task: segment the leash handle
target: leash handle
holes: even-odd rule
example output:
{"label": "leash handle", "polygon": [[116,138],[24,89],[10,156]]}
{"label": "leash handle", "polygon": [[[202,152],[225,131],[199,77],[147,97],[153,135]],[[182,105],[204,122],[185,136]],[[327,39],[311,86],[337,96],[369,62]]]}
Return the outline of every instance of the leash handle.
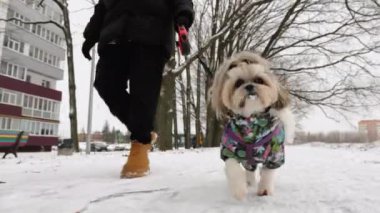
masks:
{"label": "leash handle", "polygon": [[190,54],[190,49],[191,49],[188,37],[188,32],[184,26],[178,26],[178,46],[182,55],[186,56]]}

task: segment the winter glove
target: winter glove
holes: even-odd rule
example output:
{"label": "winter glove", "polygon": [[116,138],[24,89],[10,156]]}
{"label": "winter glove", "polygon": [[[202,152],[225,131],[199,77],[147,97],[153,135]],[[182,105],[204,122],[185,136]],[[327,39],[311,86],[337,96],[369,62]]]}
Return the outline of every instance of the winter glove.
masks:
{"label": "winter glove", "polygon": [[177,31],[178,29],[177,30],[178,26],[183,26],[188,30],[190,27],[190,21],[187,15],[185,14],[179,14],[176,19],[175,21],[177,28],[176,26]]}
{"label": "winter glove", "polygon": [[95,44],[97,42],[92,42],[88,40],[85,40],[85,41],[82,46],[82,53],[86,59],[87,58],[89,60],[91,60],[92,59],[90,53],[90,51]]}

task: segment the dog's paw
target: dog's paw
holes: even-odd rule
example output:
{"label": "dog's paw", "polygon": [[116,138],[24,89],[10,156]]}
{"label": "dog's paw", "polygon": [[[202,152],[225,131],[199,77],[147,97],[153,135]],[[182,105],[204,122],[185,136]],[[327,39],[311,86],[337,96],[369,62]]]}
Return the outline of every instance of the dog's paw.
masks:
{"label": "dog's paw", "polygon": [[237,200],[241,201],[245,199],[247,195],[248,191],[248,190],[247,186],[235,186],[234,190],[233,188],[232,191],[233,195]]}
{"label": "dog's paw", "polygon": [[274,194],[274,181],[276,169],[268,169],[264,167],[261,171],[261,177],[260,181],[258,185],[257,195],[260,196],[270,196]]}
{"label": "dog's paw", "polygon": [[259,184],[258,186],[257,193],[258,196],[272,196],[274,193],[274,187],[272,182],[268,182],[264,179],[262,179]]}
{"label": "dog's paw", "polygon": [[237,200],[244,200],[248,192],[247,180],[246,175],[246,171],[244,170],[236,159],[231,158],[226,160],[226,174],[230,191]]}
{"label": "dog's paw", "polygon": [[259,189],[257,193],[258,196],[272,196],[273,195],[273,191],[268,189]]}

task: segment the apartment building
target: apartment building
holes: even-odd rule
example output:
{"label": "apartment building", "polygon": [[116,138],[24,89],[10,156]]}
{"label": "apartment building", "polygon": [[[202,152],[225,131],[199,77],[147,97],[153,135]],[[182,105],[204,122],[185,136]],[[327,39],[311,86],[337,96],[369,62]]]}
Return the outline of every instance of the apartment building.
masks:
{"label": "apartment building", "polygon": [[[63,32],[58,28],[52,24],[27,24],[16,20],[5,22],[0,22],[0,129],[5,130],[23,130],[29,133],[29,139],[27,145],[23,148],[29,150],[39,150],[43,147],[46,151],[58,143],[58,132],[60,105],[62,93],[56,89],[56,82],[63,79],[63,72],[65,55],[64,36]],[[62,24],[63,18],[59,8],[51,1],[43,1],[42,5],[39,0],[0,0],[0,19],[7,19],[15,18],[28,22],[52,20]]]}
{"label": "apartment building", "polygon": [[360,138],[361,142],[371,142],[375,141],[380,140],[380,120],[363,120],[359,122],[359,128]]}

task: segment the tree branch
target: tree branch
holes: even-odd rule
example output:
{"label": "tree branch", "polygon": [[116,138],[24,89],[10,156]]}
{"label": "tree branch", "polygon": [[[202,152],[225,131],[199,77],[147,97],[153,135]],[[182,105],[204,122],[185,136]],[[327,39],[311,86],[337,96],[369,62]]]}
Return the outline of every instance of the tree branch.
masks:
{"label": "tree branch", "polygon": [[275,33],[272,35],[270,40],[269,41],[262,54],[262,55],[265,59],[269,54],[274,43],[278,38],[281,34],[281,32],[285,29],[283,29],[287,22],[290,18],[299,4],[300,4],[301,0],[296,0],[296,1],[293,5],[288,11],[286,15],[284,17],[282,21],[278,27]]}
{"label": "tree branch", "polygon": [[[221,28],[213,35],[209,39],[204,45],[204,46],[199,49],[186,60],[184,64],[183,64],[173,71],[177,77],[181,72],[193,62],[201,55],[212,45],[219,39],[226,34],[230,29],[240,17],[240,16],[235,14],[246,14],[247,12],[252,10],[252,8],[265,4],[272,2],[274,0],[262,0],[257,2],[253,3],[246,8],[240,7],[237,9],[238,11],[234,11],[235,16],[234,16],[223,24],[224,26]],[[239,11],[240,10],[241,10],[244,9],[243,11]]]}
{"label": "tree branch", "polygon": [[17,21],[24,24],[33,24],[31,25],[37,24],[35,25],[40,24],[52,24],[59,28],[60,29],[64,32],[65,32],[65,30],[64,26],[63,26],[56,22],[52,20],[44,21],[31,21],[29,22],[21,20],[17,18],[10,18],[8,19],[0,19],[0,21],[8,22],[13,21]]}

